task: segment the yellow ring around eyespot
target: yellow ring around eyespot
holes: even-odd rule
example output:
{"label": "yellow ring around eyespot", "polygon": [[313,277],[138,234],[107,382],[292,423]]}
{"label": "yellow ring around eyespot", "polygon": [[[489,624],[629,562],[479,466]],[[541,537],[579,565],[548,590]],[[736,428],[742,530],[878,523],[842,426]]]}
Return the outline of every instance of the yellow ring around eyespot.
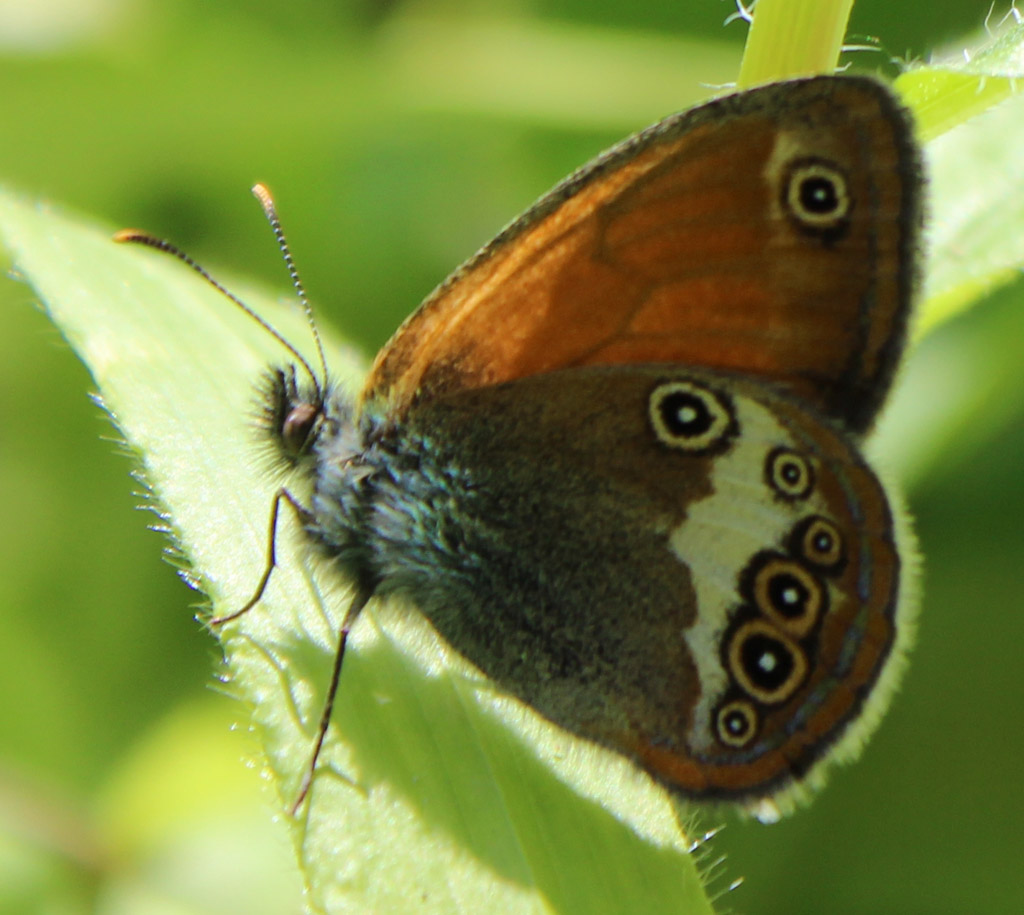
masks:
{"label": "yellow ring around eyespot", "polygon": [[[756,710],[750,702],[745,700],[734,700],[721,707],[716,716],[716,729],[719,740],[725,745],[735,748],[741,748],[749,744],[756,735],[759,722]],[[748,725],[746,732],[741,736],[731,734],[725,724],[727,716],[734,713],[740,715]]]}
{"label": "yellow ring around eyespot", "polygon": [[[786,190],[786,203],[793,218],[803,225],[815,230],[826,230],[839,226],[848,217],[852,205],[845,176],[837,169],[820,160],[797,164],[789,174]],[[816,179],[826,182],[834,195],[836,203],[835,207],[827,212],[816,212],[808,208],[802,197],[805,182]]]}
{"label": "yellow ring around eyespot", "polygon": [[[795,560],[778,557],[768,561],[755,573],[752,591],[756,607],[781,630],[797,639],[805,637],[814,627],[820,618],[826,597],[823,583]],[[799,616],[788,616],[779,610],[773,601],[770,589],[773,577],[782,574],[792,576],[803,588],[807,596],[804,607]]]}
{"label": "yellow ring around eyespot", "polygon": [[[802,499],[807,497],[813,489],[815,481],[813,468],[807,458],[797,452],[787,448],[777,448],[769,454],[766,472],[769,485],[781,496],[786,499]],[[785,475],[788,468],[794,468],[797,475],[795,480],[788,480]]]}
{"label": "yellow ring around eyespot", "polygon": [[[729,432],[735,420],[732,411],[719,395],[703,386],[689,381],[672,381],[659,384],[651,393],[649,399],[649,417],[654,431],[659,441],[670,448],[691,452],[702,452],[719,444]],[[688,435],[671,428],[664,412],[665,401],[674,395],[687,395],[697,401],[708,414],[708,428],[699,434]],[[687,422],[686,418],[679,416],[680,423]]]}
{"label": "yellow ring around eyespot", "polygon": [[[826,569],[837,565],[843,559],[843,538],[839,529],[831,522],[823,518],[813,518],[801,536],[797,546],[801,557],[808,562]],[[815,544],[814,540],[822,534],[827,535],[831,542],[831,549],[824,551],[820,550]]]}
{"label": "yellow ring around eyespot", "polygon": [[[808,669],[808,661],[802,649],[790,638],[768,621],[754,619],[741,626],[733,635],[728,648],[729,672],[740,688],[752,698],[766,704],[781,704],[789,699],[806,677]],[[772,640],[783,646],[792,661],[792,669],[782,683],[770,689],[761,686],[750,677],[743,663],[742,650],[747,640],[758,635]]]}

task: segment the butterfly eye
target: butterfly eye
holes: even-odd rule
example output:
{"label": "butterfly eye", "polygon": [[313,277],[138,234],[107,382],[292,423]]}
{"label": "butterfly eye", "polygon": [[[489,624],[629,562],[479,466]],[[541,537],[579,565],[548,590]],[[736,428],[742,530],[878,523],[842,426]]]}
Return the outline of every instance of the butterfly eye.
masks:
{"label": "butterfly eye", "polygon": [[810,463],[801,455],[794,451],[784,448],[776,448],[768,455],[765,473],[768,485],[784,499],[792,501],[807,497],[814,488],[814,474]]}
{"label": "butterfly eye", "polygon": [[722,395],[690,381],[676,381],[659,384],[649,398],[649,415],[656,435],[662,443],[672,448],[700,454],[724,448],[737,431],[734,413],[731,403]]}
{"label": "butterfly eye", "polygon": [[259,422],[265,433],[276,442],[275,457],[292,466],[309,454],[320,430],[323,409],[320,391],[299,384],[294,366],[285,369],[273,369],[266,374],[260,386],[260,409]]}
{"label": "butterfly eye", "polygon": [[716,718],[718,736],[722,743],[735,748],[741,748],[750,742],[756,734],[758,726],[758,718],[756,710],[750,702],[743,700],[736,700],[723,705],[718,712]]}
{"label": "butterfly eye", "polygon": [[757,609],[783,631],[796,638],[802,638],[808,635],[823,614],[827,601],[826,592],[822,584],[816,577],[797,562],[777,555],[765,554],[757,562],[753,576],[752,597]]}
{"label": "butterfly eye", "polygon": [[831,522],[821,517],[816,516],[805,520],[796,528],[791,542],[794,552],[801,558],[808,563],[830,573],[837,573],[841,568],[845,558],[843,537],[838,528]]}
{"label": "butterfly eye", "polygon": [[297,403],[290,409],[281,426],[281,438],[283,446],[288,454],[300,455],[305,452],[320,412],[319,408],[311,403]]}
{"label": "butterfly eye", "polygon": [[766,704],[778,704],[787,700],[804,680],[808,670],[808,661],[798,645],[765,620],[751,620],[737,629],[730,640],[727,652],[728,668],[738,685],[751,697]]}
{"label": "butterfly eye", "polygon": [[804,159],[791,164],[783,188],[783,204],[786,211],[799,227],[809,232],[833,238],[846,226],[852,207],[845,176],[834,166],[822,160],[814,159]]}

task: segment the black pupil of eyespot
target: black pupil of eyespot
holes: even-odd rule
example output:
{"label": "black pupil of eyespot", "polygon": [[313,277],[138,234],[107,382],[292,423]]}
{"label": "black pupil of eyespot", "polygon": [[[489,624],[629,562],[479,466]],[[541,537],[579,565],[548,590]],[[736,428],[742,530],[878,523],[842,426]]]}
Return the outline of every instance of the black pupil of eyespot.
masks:
{"label": "black pupil of eyespot", "polygon": [[813,547],[818,553],[825,554],[831,553],[833,546],[832,536],[828,532],[822,531],[816,534],[813,539]]}
{"label": "black pupil of eyespot", "polygon": [[829,214],[837,209],[839,201],[835,186],[832,181],[823,177],[818,176],[806,178],[802,181],[800,187],[800,202],[806,211],[817,214]]}
{"label": "black pupil of eyespot", "polygon": [[686,392],[672,392],[661,401],[661,412],[665,425],[673,434],[683,437],[697,437],[706,434],[713,424],[713,416],[705,401],[697,395]]}
{"label": "black pupil of eyespot", "polygon": [[794,660],[790,652],[782,642],[765,634],[753,634],[745,640],[742,647],[742,663],[751,681],[761,689],[768,691],[774,691],[787,682],[794,669]]}
{"label": "black pupil of eyespot", "polygon": [[772,576],[768,587],[769,597],[774,608],[782,615],[791,618],[797,618],[805,612],[809,594],[805,584],[792,574],[783,571]]}
{"label": "black pupil of eyespot", "polygon": [[725,723],[727,731],[734,736],[742,736],[748,730],[748,719],[738,711],[732,711],[726,714]]}
{"label": "black pupil of eyespot", "polygon": [[801,470],[799,466],[796,462],[790,460],[783,463],[781,474],[784,481],[789,484],[794,485],[799,482],[802,476]]}

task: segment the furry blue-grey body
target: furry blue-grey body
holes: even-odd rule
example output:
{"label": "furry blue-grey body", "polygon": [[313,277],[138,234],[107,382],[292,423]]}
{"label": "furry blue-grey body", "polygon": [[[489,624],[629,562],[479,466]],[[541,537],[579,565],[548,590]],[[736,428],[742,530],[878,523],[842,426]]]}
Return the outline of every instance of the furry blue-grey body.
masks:
{"label": "furry blue-grey body", "polygon": [[311,531],[328,551],[361,580],[373,583],[375,592],[381,595],[404,591],[419,599],[436,590],[441,598],[460,584],[471,585],[469,570],[476,565],[465,543],[466,538],[454,518],[456,505],[465,504],[471,484],[466,473],[447,463],[428,439],[395,436],[379,417],[365,413],[357,419],[350,405],[344,404],[335,428],[323,437],[316,451],[317,467],[313,506],[317,524]]}

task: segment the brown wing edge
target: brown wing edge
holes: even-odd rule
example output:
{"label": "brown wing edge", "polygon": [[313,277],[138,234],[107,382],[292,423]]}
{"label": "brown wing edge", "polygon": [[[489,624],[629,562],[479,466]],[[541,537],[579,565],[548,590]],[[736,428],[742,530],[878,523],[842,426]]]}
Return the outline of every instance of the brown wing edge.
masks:
{"label": "brown wing edge", "polygon": [[886,400],[895,378],[906,346],[913,302],[921,285],[923,257],[921,235],[925,217],[924,200],[924,167],[920,150],[914,138],[913,116],[887,86],[874,78],[859,76],[847,78],[856,81],[866,90],[874,90],[876,102],[891,118],[889,123],[902,125],[893,132],[903,184],[903,195],[898,221],[901,227],[898,256],[900,264],[898,296],[899,306],[887,341],[877,353],[877,369],[870,378],[860,377],[861,366],[856,358],[852,359],[837,383],[826,405],[826,412],[843,423],[848,431],[861,437],[869,432]]}

